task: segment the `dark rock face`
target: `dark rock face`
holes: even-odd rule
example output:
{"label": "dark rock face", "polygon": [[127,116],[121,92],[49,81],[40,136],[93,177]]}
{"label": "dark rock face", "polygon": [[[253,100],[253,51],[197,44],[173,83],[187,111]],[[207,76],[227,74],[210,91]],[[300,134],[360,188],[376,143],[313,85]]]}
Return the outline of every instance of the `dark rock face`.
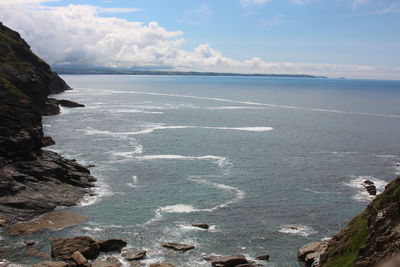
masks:
{"label": "dark rock face", "polygon": [[178,251],[183,251],[183,252],[194,249],[195,247],[192,245],[183,244],[179,243],[167,242],[169,243],[165,243],[161,244],[162,247],[169,248]]}
{"label": "dark rock face", "polygon": [[7,219],[7,225],[17,222],[31,219],[36,216],[52,210],[58,205],[73,206],[88,192],[88,188],[92,187],[94,179],[87,169],[73,161],[67,160],[55,153],[42,150],[42,147],[55,143],[51,138],[43,135],[42,122],[42,114],[50,114],[56,112],[59,107],[52,107],[48,105],[48,95],[70,89],[60,77],[51,70],[48,64],[32,53],[28,45],[17,32],[10,30],[0,22],[0,220]]}
{"label": "dark rock face", "polygon": [[400,176],[387,185],[383,193],[379,194],[368,206],[365,211],[356,217],[340,232],[329,241],[327,248],[320,258],[321,266],[355,266],[360,267],[375,266],[387,259],[400,252],[400,231],[399,227],[400,223]]}
{"label": "dark rock face", "polygon": [[232,256],[211,257],[211,262],[212,266],[219,267],[233,267],[244,264],[249,264],[249,263],[244,255],[236,255]]}
{"label": "dark rock face", "polygon": [[196,223],[191,225],[194,227],[197,227],[203,229],[209,229],[209,225],[204,223]]}
{"label": "dark rock face", "polygon": [[121,249],[127,245],[127,242],[126,242],[121,239],[110,239],[106,240],[98,241],[99,247],[100,247],[100,251],[104,252],[115,251],[121,251]]}
{"label": "dark rock face", "polygon": [[375,185],[373,184],[375,183],[369,180],[365,180],[363,183],[363,185],[367,192],[371,195],[375,196],[377,194],[377,190]]}
{"label": "dark rock face", "polygon": [[51,256],[56,259],[60,260],[64,260],[68,261],[73,260],[72,255],[74,252],[78,251],[87,259],[93,259],[97,258],[100,252],[100,248],[97,242],[90,237],[86,236],[80,236],[72,238],[64,238],[54,239],[50,240],[52,248]]}
{"label": "dark rock face", "polygon": [[62,106],[65,107],[73,108],[78,107],[85,107],[85,105],[74,102],[69,100],[64,100],[65,99],[61,100],[58,100],[57,103]]}

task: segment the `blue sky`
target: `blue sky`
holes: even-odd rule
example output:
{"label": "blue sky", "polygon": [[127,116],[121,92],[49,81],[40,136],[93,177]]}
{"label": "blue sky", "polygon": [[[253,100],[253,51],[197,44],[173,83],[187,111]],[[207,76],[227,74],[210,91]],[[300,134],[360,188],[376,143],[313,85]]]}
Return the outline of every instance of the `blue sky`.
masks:
{"label": "blue sky", "polygon": [[[167,67],[180,70],[231,71],[235,72],[308,73],[332,76],[345,76],[350,77],[400,79],[400,0],[216,0],[167,0],[67,0],[57,1],[35,0],[15,0],[12,14],[6,14],[7,4],[0,12],[0,20],[22,32],[23,36],[32,43],[32,48],[53,64],[85,64],[91,62],[95,65],[123,67],[132,67],[149,66],[154,69]],[[61,34],[75,36],[83,31],[89,31],[81,23],[98,20],[94,25],[102,27],[103,18],[119,18],[126,22],[142,22],[141,26],[132,30],[132,37],[127,40],[123,34],[117,36],[113,34],[113,43],[104,44],[104,38],[112,33],[112,27],[119,27],[120,21],[113,21],[113,26],[104,26],[101,39],[98,34],[86,43],[82,43],[73,50],[74,42],[58,53],[65,53],[64,57],[49,54],[49,49],[38,43],[44,39],[43,31],[34,36],[35,30],[30,28],[32,23],[44,23],[51,12],[55,15],[65,17],[65,24],[56,28],[64,33],[47,33],[46,38],[52,35],[59,40]],[[87,56],[89,49],[107,49],[107,54],[116,54],[107,61],[94,60],[96,55]],[[145,37],[134,35],[141,30],[146,30]],[[17,22],[20,16],[27,16],[31,19]],[[158,28],[148,26],[156,21]],[[121,39],[121,45],[117,48],[116,40]],[[126,24],[122,30],[131,32]],[[137,45],[135,50],[128,48]],[[90,13],[90,18],[83,13]],[[60,39],[57,44],[64,43]],[[77,21],[78,16],[83,22]]]}

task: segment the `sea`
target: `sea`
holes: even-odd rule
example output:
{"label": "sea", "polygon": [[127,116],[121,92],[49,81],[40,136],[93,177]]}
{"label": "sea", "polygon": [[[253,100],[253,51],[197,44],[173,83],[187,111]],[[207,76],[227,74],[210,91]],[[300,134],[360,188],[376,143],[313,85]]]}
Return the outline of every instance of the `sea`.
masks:
{"label": "sea", "polygon": [[[126,251],[144,249],[149,250],[143,264],[165,262],[180,266],[211,266],[203,257],[209,255],[225,255],[244,254],[249,260],[265,254],[270,255],[270,262],[256,261],[267,266],[302,266],[297,259],[297,248],[307,243],[330,238],[366,207],[373,198],[363,189],[362,182],[367,179],[374,182],[379,194],[389,181],[400,175],[400,81],[304,78],[172,76],[89,75],[63,75],[65,80],[74,90],[54,96],[85,104],[84,108],[61,108],[61,114],[43,118],[44,132],[55,140],[56,144],[48,148],[85,165],[92,164],[91,173],[98,179],[95,190],[98,195],[85,198],[78,206],[65,209],[85,214],[89,219],[84,223],[58,231],[46,231],[28,236],[12,237],[2,232],[0,243],[13,262],[22,266],[37,263],[41,259],[26,255],[24,240],[36,240],[40,251],[50,253],[49,238],[88,235],[96,239],[121,238],[127,241]],[[162,242],[176,242],[194,245],[196,249],[183,253],[160,247]],[[211,227],[207,230],[192,227],[193,223],[207,223]],[[123,259],[116,252],[101,256],[113,255]]]}

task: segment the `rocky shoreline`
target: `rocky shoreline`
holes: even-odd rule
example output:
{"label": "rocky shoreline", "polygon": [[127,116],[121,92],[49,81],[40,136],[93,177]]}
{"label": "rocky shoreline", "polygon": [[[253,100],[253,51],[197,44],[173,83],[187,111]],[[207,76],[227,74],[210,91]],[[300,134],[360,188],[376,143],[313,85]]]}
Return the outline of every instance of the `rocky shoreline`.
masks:
{"label": "rocky shoreline", "polygon": [[69,206],[76,205],[86,194],[90,193],[96,179],[90,175],[90,171],[85,167],[72,160],[65,159],[56,153],[41,149],[54,143],[53,138],[43,135],[42,115],[53,115],[59,113],[59,105],[71,107],[79,107],[83,106],[69,101],[47,98],[51,94],[55,94],[71,89],[56,73],[52,72],[48,64],[32,53],[28,44],[21,38],[19,34],[0,23],[0,163],[0,220],[3,227],[12,225],[18,222],[26,221],[53,210],[58,206]]}

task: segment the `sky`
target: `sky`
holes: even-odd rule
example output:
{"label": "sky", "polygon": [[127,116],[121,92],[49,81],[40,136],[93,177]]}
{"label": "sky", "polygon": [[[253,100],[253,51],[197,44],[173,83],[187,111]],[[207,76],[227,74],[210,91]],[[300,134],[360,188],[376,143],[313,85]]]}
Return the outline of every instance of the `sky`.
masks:
{"label": "sky", "polygon": [[400,80],[400,0],[176,0],[0,0],[0,21],[20,33],[38,55],[52,65],[78,66],[83,65],[140,69],[256,73],[308,74],[336,77]]}

